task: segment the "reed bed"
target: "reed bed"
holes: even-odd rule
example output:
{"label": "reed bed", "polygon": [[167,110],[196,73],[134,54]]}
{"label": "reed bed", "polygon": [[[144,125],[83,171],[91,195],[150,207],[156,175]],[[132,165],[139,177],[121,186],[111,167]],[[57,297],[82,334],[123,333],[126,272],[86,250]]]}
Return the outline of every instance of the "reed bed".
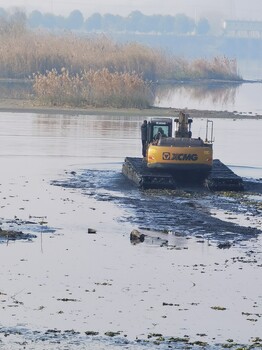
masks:
{"label": "reed bed", "polygon": [[236,62],[223,57],[217,57],[211,60],[200,59],[190,62],[184,59],[166,54],[155,49],[136,43],[119,44],[104,35],[82,36],[70,33],[54,34],[43,32],[34,33],[27,30],[13,30],[6,32],[0,30],[0,78],[34,78],[34,87],[37,97],[45,103],[61,105],[63,104],[126,107],[143,107],[150,105],[152,96],[151,90],[152,82],[163,80],[181,80],[206,79],[237,80],[241,79],[238,74]]}
{"label": "reed bed", "polygon": [[160,74],[161,55],[153,50],[138,44],[127,44],[125,45],[117,44],[110,39],[103,36],[81,37],[70,34],[64,35],[56,35],[39,33],[38,35],[30,33],[19,36],[2,36],[0,50],[0,70],[1,78],[27,78],[37,72],[43,73],[56,69],[59,73],[64,66],[71,73],[79,73],[85,70],[100,70],[105,68],[112,72],[135,72],[147,80],[154,80]]}
{"label": "reed bed", "polygon": [[149,108],[152,98],[150,84],[146,82],[136,73],[111,73],[108,69],[83,71],[81,74],[72,75],[64,67],[60,73],[54,69],[46,74],[37,73],[34,77],[34,89],[37,97],[41,103],[52,105],[61,106],[67,105],[72,106],[85,107],[89,106],[102,107],[129,108]]}
{"label": "reed bed", "polygon": [[209,60],[200,59],[196,60],[192,63],[192,67],[190,68],[191,72],[191,76],[195,78],[209,79],[226,80],[239,80],[240,78],[237,67],[237,62],[235,59],[231,59],[224,57],[215,57],[208,61]]}
{"label": "reed bed", "polygon": [[0,38],[1,42],[0,49],[0,78],[27,78],[37,72],[42,74],[55,68],[59,73],[63,67],[71,73],[76,74],[90,69],[95,70],[107,69],[111,72],[135,72],[146,80],[177,79],[212,78],[229,79],[240,79],[237,70],[236,62],[223,57],[216,57],[210,60],[200,59],[191,62],[155,49],[136,43],[119,44],[104,35],[83,36],[70,34],[71,33],[56,35],[44,32],[33,33],[29,31],[22,31],[20,35],[16,31],[7,34],[0,33]]}

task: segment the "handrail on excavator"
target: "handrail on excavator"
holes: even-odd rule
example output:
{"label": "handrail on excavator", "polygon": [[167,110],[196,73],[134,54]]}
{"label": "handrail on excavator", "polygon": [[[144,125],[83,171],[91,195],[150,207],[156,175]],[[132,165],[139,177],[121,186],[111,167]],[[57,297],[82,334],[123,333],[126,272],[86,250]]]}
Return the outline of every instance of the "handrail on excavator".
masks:
{"label": "handrail on excavator", "polygon": [[[213,121],[208,119],[207,118],[206,129],[206,135],[205,142],[208,143],[212,143],[214,142],[213,133]],[[211,127],[210,135],[209,134],[209,130]],[[210,137],[210,139],[208,139],[208,137],[209,135]]]}

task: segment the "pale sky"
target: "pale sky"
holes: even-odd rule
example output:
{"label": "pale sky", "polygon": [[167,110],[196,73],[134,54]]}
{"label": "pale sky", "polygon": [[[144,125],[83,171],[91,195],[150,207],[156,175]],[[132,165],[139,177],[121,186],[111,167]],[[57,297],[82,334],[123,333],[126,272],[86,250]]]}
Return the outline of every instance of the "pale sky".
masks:
{"label": "pale sky", "polygon": [[196,19],[202,16],[208,17],[209,16],[218,15],[223,18],[232,19],[262,20],[262,0],[157,0],[75,0],[77,1],[69,0],[0,0],[0,7],[7,9],[18,7],[29,13],[36,9],[42,12],[48,12],[56,14],[67,15],[73,10],[78,9],[82,12],[85,18],[96,12],[103,14],[108,13],[126,16],[134,10],[138,10],[147,15],[156,14],[167,14],[174,15],[177,13],[184,13]]}

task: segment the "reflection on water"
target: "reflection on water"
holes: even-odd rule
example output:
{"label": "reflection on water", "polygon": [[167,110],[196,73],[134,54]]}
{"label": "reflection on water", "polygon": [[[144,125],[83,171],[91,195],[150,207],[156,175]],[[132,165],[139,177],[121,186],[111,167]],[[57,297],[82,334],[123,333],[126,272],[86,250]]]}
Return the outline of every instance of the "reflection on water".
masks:
{"label": "reflection on water", "polygon": [[[154,91],[155,97],[154,105],[158,107],[168,107],[207,110],[219,110],[236,111],[240,113],[258,114],[262,114],[262,101],[260,97],[262,94],[262,83],[247,83],[241,84],[233,83],[231,84],[212,82],[213,81],[205,83],[186,83],[163,85],[157,86]],[[4,82],[0,82],[0,99],[27,99],[33,97],[33,90],[31,82],[11,82],[8,81]],[[106,122],[109,123],[108,119]]]}
{"label": "reflection on water", "polygon": [[33,92],[32,83],[28,81],[19,80],[14,82],[15,81],[10,81],[6,80],[8,81],[1,81],[0,84],[0,95],[1,99],[11,99],[9,98],[16,99],[25,99],[29,98],[32,94]]}
{"label": "reflection on water", "polygon": [[202,84],[177,84],[165,86],[160,86],[157,91],[156,96],[156,104],[159,105],[165,100],[171,101],[176,95],[178,100],[183,99],[185,95],[191,100],[198,101],[202,103],[204,101],[208,101],[214,105],[224,109],[224,106],[235,103],[235,99],[237,91],[239,85],[233,84],[219,84],[206,83]]}
{"label": "reflection on water", "polygon": [[[103,164],[114,161],[114,167],[120,168],[125,156],[141,156],[140,126],[144,118],[137,116],[132,117],[120,116],[84,116],[43,115],[25,114],[21,115],[13,113],[1,113],[0,118],[0,140],[1,144],[0,155],[12,155],[46,157],[71,157],[86,165],[92,163],[100,169]],[[214,124],[214,158],[220,158],[226,165],[234,166],[237,173],[248,177],[262,178],[262,163],[257,151],[262,149],[261,131],[262,127],[262,120],[245,120],[215,119]],[[206,126],[206,120],[194,119],[192,128],[193,136],[205,138]]]}
{"label": "reflection on water", "polygon": [[258,114],[262,114],[262,101],[260,97],[262,93],[262,83],[229,84],[207,83],[205,84],[179,84],[164,86],[159,86],[156,91],[156,96],[154,105],[158,107],[167,107],[182,108],[206,110],[226,110],[231,112],[236,111],[240,113],[246,113],[255,115]]}

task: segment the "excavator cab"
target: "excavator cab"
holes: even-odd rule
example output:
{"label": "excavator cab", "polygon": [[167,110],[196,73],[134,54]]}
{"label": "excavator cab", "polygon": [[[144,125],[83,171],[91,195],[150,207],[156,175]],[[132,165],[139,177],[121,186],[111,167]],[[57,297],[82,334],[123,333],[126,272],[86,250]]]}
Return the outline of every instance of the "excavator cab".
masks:
{"label": "excavator cab", "polygon": [[148,122],[147,127],[147,142],[148,144],[152,143],[160,137],[172,137],[172,119],[170,118],[153,118]]}

